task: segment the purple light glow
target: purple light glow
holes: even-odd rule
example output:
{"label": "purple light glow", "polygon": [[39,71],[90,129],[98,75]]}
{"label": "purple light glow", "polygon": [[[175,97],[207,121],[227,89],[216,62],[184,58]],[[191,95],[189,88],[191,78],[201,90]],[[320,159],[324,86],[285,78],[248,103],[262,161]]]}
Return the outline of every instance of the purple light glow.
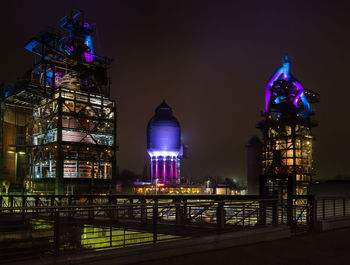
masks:
{"label": "purple light glow", "polygon": [[166,169],[166,161],[164,157],[163,162],[163,183],[166,183],[166,174],[167,176],[166,172],[167,174]]}
{"label": "purple light glow", "polygon": [[[269,112],[268,111],[268,105],[271,99],[271,89],[275,81],[282,79],[288,81],[292,79],[292,76],[290,72],[290,62],[288,56],[283,57],[283,66],[276,70],[276,71],[272,77],[268,82],[266,86],[265,93],[265,113]],[[293,105],[297,108],[299,99],[301,99],[304,105],[304,107],[307,114],[310,110],[310,106],[305,96],[303,86],[296,80],[295,79],[292,83],[296,88],[297,92],[296,95],[293,100]]]}
{"label": "purple light glow", "polygon": [[294,105],[297,106],[299,98],[302,98],[300,97],[304,96],[304,90],[302,85],[297,81],[293,81],[293,83],[297,88],[298,93],[293,102]]}
{"label": "purple light glow", "polygon": [[86,62],[92,62],[94,58],[94,56],[93,55],[88,53],[84,53],[84,55]]}
{"label": "purple light glow", "polygon": [[[180,126],[177,120],[172,114],[171,108],[164,102],[157,107],[155,115],[148,124],[147,131],[147,151],[152,161],[156,160],[155,164],[156,172],[160,172],[161,176],[157,175],[155,176],[162,177],[163,182],[167,184],[174,184],[178,182],[177,172],[178,170],[177,165],[173,163],[179,156],[181,147]],[[154,179],[153,174],[150,179]],[[174,178],[174,173],[176,177]]]}
{"label": "purple light glow", "polygon": [[156,151],[148,150],[148,153],[150,157],[177,157],[179,153],[180,152],[172,151]]}
{"label": "purple light glow", "polygon": [[155,178],[158,178],[159,176],[159,169],[158,162],[156,159],[155,164]]}
{"label": "purple light glow", "polygon": [[173,184],[178,183],[177,168],[176,161],[176,157],[152,157],[151,160],[151,182],[153,182],[157,179],[162,179],[163,183]]}
{"label": "purple light glow", "polygon": [[89,36],[86,36],[86,38],[84,42],[85,45],[89,47],[90,51],[85,53],[84,54],[84,55],[86,62],[92,62],[94,59],[94,54],[93,56],[94,50],[92,41],[91,36],[87,35]]}
{"label": "purple light glow", "polygon": [[283,72],[283,67],[280,67],[274,74],[270,80],[268,82],[266,86],[265,95],[265,112],[269,111],[268,110],[268,104],[270,100],[271,96],[271,88],[274,82],[280,77]]}
{"label": "purple light glow", "polygon": [[175,177],[177,183],[178,177],[178,173],[177,166],[177,162],[175,159],[174,163],[175,167]]}
{"label": "purple light glow", "polygon": [[173,165],[174,161],[172,160],[171,159],[170,170],[170,176],[172,180],[174,176],[173,175]]}

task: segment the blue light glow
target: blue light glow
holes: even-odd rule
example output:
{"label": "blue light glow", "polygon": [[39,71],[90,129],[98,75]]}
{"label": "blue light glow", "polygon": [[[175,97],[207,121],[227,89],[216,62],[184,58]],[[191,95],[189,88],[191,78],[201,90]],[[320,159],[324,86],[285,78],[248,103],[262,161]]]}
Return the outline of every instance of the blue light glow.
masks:
{"label": "blue light glow", "polygon": [[85,58],[87,62],[92,62],[94,59],[94,50],[91,36],[89,34],[85,39],[84,44],[89,47],[90,51],[85,53],[84,54]]}
{"label": "blue light glow", "polygon": [[[265,112],[267,113],[269,110],[269,103],[271,100],[272,95],[271,92],[273,86],[276,81],[280,80],[291,81],[294,86],[287,88],[290,89],[289,96],[293,97],[292,100],[294,107],[298,108],[299,99],[301,99],[304,109],[304,116],[308,116],[311,110],[310,105],[304,93],[304,89],[302,85],[296,80],[292,77],[290,70],[290,61],[287,55],[283,59],[283,66],[277,69],[274,74],[268,82],[266,86],[265,93]],[[273,99],[275,104],[279,104],[284,101],[289,100],[283,95],[278,95],[274,92]]]}
{"label": "blue light glow", "polygon": [[178,175],[177,173],[179,164],[175,162],[177,160],[181,149],[180,126],[177,120],[172,114],[172,110],[164,101],[161,105],[157,107],[156,112],[148,124],[147,131],[147,149],[148,153],[151,158],[151,181],[155,181],[158,177],[165,183],[169,183],[174,184],[178,183]]}

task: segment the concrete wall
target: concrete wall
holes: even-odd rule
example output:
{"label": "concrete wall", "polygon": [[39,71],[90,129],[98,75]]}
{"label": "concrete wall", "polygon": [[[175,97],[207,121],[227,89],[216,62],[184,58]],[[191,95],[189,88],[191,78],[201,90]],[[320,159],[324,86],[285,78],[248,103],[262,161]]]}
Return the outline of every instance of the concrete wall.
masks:
{"label": "concrete wall", "polygon": [[316,229],[320,231],[325,231],[332,230],[340,228],[350,227],[350,216],[346,216],[344,217],[336,217],[328,218],[324,220],[319,221],[316,225]]}

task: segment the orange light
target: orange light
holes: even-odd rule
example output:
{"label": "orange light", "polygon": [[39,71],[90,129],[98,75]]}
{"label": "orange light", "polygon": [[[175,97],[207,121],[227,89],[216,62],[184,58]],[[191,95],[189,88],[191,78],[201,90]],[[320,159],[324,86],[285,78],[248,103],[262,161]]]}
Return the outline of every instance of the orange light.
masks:
{"label": "orange light", "polygon": [[165,187],[165,184],[163,183],[157,183],[157,187],[159,188],[160,187]]}

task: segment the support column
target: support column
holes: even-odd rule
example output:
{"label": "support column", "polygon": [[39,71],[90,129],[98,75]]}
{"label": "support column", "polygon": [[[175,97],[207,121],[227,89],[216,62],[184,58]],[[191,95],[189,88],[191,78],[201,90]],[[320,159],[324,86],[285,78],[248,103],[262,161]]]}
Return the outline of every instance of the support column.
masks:
{"label": "support column", "polygon": [[[217,228],[219,231],[223,229],[225,225],[225,217],[224,202],[219,201],[217,207],[216,215],[217,221]],[[244,219],[244,216],[243,217]]]}
{"label": "support column", "polygon": [[158,179],[159,177],[159,159],[157,156],[155,159],[155,178]]}
{"label": "support column", "polygon": [[77,159],[76,162],[76,178],[79,178],[79,159]]}
{"label": "support column", "polygon": [[170,162],[170,168],[169,173],[170,171],[170,177],[171,181],[170,181],[173,185],[174,181],[174,172],[172,171],[174,171],[173,167],[174,169],[173,164],[173,157],[169,158],[171,159]]}
{"label": "support column", "polygon": [[294,227],[295,224],[294,223],[295,218],[294,217],[294,212],[293,197],[295,189],[295,174],[290,174],[288,175],[287,186],[287,224],[292,227]]}
{"label": "support column", "polygon": [[178,183],[178,170],[177,159],[175,156],[174,163],[175,177],[176,183]]}
{"label": "support column", "polygon": [[107,165],[105,162],[103,168],[104,166],[104,177],[102,178],[107,179]]}
{"label": "support column", "polygon": [[49,176],[47,177],[52,177],[52,155],[50,152],[49,166],[49,175],[48,173]]}
{"label": "support column", "polygon": [[91,162],[91,186],[90,190],[91,194],[94,194],[95,190],[94,189],[94,180],[95,176],[94,167],[94,162]]}
{"label": "support column", "polygon": [[62,105],[63,103],[61,95],[61,90],[59,90],[59,96],[57,100],[57,117],[56,115],[57,121],[57,145],[56,164],[56,168],[55,189],[55,194],[58,195],[63,195],[64,191],[64,157],[62,145]]}
{"label": "support column", "polygon": [[151,170],[150,169],[151,173],[150,171],[151,175],[151,183],[153,183],[154,175],[153,169],[154,171],[153,164],[153,158],[151,155],[150,160],[151,158],[150,162],[151,160],[150,164]]}
{"label": "support column", "polygon": [[166,171],[166,158],[164,155],[163,160],[163,171],[162,169],[163,173],[163,183],[166,183],[166,174],[167,176]]}
{"label": "support column", "polygon": [[142,198],[141,200],[140,198],[141,206],[141,225],[143,225],[147,223],[147,211],[146,200]]}
{"label": "support column", "polygon": [[184,222],[184,215],[183,208],[181,206],[181,200],[179,199],[175,199],[174,201],[175,205],[176,217],[176,227],[181,226]]}
{"label": "support column", "polygon": [[[40,180],[43,176],[42,175],[42,163],[40,160],[39,165],[39,172]],[[15,167],[16,169],[16,164]],[[15,161],[17,161],[16,159]]]}
{"label": "support column", "polygon": [[[111,159],[112,178],[112,184],[113,190],[112,188],[112,193],[114,193],[116,192],[117,174],[117,153],[116,155],[118,147],[117,142],[117,111],[115,105],[113,109],[114,115],[113,124],[114,128],[113,135],[113,148],[114,146],[112,161]],[[106,178],[108,177],[106,176],[105,176]],[[103,101],[103,98],[102,99]]]}

